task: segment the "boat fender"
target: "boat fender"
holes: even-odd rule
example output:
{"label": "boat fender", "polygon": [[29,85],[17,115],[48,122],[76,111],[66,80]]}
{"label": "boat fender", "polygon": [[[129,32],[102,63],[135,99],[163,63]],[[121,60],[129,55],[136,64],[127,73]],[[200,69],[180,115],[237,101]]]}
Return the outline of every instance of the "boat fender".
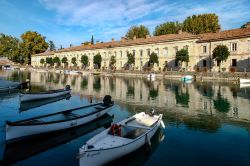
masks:
{"label": "boat fender", "polygon": [[104,96],[103,101],[103,105],[106,106],[110,106],[108,105],[113,104],[112,99],[113,98],[109,95],[105,95],[107,96]]}
{"label": "boat fender", "polygon": [[111,134],[115,136],[115,135],[120,136],[121,136],[121,126],[117,125],[118,124],[113,124],[111,127]]}

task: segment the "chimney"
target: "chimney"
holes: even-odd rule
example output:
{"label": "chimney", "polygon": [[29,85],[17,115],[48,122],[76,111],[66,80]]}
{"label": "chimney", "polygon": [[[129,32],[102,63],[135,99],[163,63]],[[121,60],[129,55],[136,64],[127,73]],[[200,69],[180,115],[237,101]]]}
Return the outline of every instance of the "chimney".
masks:
{"label": "chimney", "polygon": [[133,40],[136,40],[136,36],[135,37],[134,35]]}
{"label": "chimney", "polygon": [[146,35],[146,39],[150,38],[150,35]]}
{"label": "chimney", "polygon": [[216,30],[216,33],[218,33],[222,30],[221,29],[219,26]]}
{"label": "chimney", "polygon": [[247,22],[245,25],[246,28],[250,28],[250,22]]}
{"label": "chimney", "polygon": [[182,29],[179,29],[178,32],[178,34],[182,34]]}
{"label": "chimney", "polygon": [[110,40],[113,42],[116,40],[113,38]]}

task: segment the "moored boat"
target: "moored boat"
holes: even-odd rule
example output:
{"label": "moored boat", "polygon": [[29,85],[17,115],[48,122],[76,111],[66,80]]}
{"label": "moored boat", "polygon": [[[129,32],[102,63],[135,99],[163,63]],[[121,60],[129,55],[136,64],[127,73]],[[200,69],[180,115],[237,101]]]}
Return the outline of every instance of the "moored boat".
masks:
{"label": "moored boat", "polygon": [[57,97],[68,94],[71,92],[70,86],[69,85],[65,85],[67,86],[63,89],[53,90],[40,92],[34,93],[24,93],[20,94],[20,101],[23,102],[38,100],[52,98]]}
{"label": "moored boat", "polygon": [[18,89],[21,88],[26,87],[29,82],[30,81],[22,82],[15,82],[4,80],[0,80],[0,92],[7,91],[14,89]]}
{"label": "moored boat", "polygon": [[250,79],[240,79],[239,83],[240,81],[240,84],[249,84],[250,83]]}
{"label": "moored boat", "polygon": [[112,107],[113,106],[113,102],[111,100],[111,96],[105,96],[103,100],[103,103],[99,103],[81,107],[76,108],[59,112],[46,115],[38,116],[40,117],[31,118],[13,122],[7,121],[5,126],[6,130],[6,142],[17,140],[21,138],[33,135],[51,132],[60,130],[67,129],[85,124],[94,120],[102,116],[108,112]]}
{"label": "moored boat", "polygon": [[186,75],[182,77],[181,80],[184,81],[188,81],[193,80],[193,76],[191,75]]}
{"label": "moored boat", "polygon": [[95,166],[98,165],[103,165],[130,153],[136,150],[146,144],[151,144],[150,140],[154,135],[160,126],[164,127],[164,123],[162,121],[162,114],[158,115],[150,115],[143,112],[135,115],[116,124],[114,124],[109,128],[100,133],[92,138],[83,145],[79,150],[79,158],[80,166],[89,165]]}

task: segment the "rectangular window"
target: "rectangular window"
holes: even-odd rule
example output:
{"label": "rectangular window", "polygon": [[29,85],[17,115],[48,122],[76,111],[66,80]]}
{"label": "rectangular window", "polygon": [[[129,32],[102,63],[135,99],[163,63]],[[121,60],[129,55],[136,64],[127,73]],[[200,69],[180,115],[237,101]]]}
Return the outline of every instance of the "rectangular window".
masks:
{"label": "rectangular window", "polygon": [[167,56],[168,54],[168,48],[164,48],[163,52],[164,56]]}
{"label": "rectangular window", "polygon": [[120,51],[120,54],[122,58],[122,51]]}
{"label": "rectangular window", "polygon": [[178,61],[176,59],[175,61],[175,67],[179,66],[178,65]]}
{"label": "rectangular window", "polygon": [[207,53],[207,46],[203,46],[203,53]]}
{"label": "rectangular window", "polygon": [[203,67],[207,67],[207,61],[205,60],[203,60]]}
{"label": "rectangular window", "polygon": [[237,59],[232,59],[232,66],[235,67],[237,66]]}
{"label": "rectangular window", "polygon": [[237,51],[237,43],[231,43],[231,51]]}
{"label": "rectangular window", "polygon": [[135,58],[135,50],[133,50],[133,55]]}
{"label": "rectangular window", "polygon": [[150,56],[150,49],[148,49],[148,56]]}
{"label": "rectangular window", "polygon": [[219,60],[217,60],[217,66],[220,66],[221,61]]}
{"label": "rectangular window", "polygon": [[143,54],[143,50],[140,50],[140,55],[142,58]]}

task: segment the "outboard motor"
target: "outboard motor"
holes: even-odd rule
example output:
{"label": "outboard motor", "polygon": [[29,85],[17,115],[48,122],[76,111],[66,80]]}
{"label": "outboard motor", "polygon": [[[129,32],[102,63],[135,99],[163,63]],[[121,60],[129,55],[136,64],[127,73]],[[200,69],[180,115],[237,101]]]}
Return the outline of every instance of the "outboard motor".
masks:
{"label": "outboard motor", "polygon": [[111,99],[113,98],[109,95],[106,95],[103,99],[103,105],[106,106],[110,106],[108,105],[113,104],[113,101]]}
{"label": "outboard motor", "polygon": [[152,108],[150,110],[150,116],[154,116],[155,112],[155,110],[156,109]]}
{"label": "outboard motor", "polygon": [[66,85],[65,89],[68,90],[70,90],[70,85]]}

